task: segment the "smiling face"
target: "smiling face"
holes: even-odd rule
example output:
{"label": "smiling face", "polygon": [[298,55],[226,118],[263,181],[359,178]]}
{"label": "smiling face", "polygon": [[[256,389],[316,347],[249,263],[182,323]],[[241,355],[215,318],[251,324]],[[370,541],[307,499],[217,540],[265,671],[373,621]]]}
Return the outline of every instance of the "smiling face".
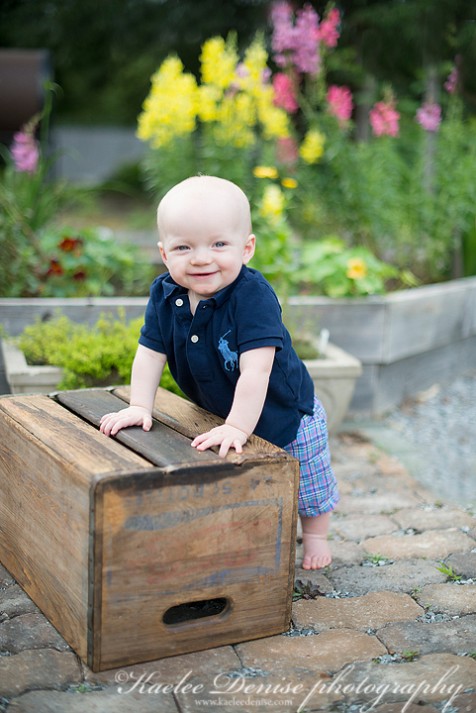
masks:
{"label": "smiling face", "polygon": [[254,254],[255,238],[251,233],[251,225],[249,204],[243,192],[234,183],[214,177],[201,176],[187,179],[170,190],[162,200],[158,208],[159,247],[162,258],[173,279],[188,290],[191,302],[196,303],[201,299],[209,298],[234,281],[240,273],[242,265],[247,263]]}

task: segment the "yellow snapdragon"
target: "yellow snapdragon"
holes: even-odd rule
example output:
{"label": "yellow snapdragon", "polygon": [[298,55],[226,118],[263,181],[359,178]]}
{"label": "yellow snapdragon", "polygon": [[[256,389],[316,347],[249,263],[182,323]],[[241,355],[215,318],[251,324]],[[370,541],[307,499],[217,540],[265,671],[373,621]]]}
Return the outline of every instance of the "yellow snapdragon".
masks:
{"label": "yellow snapdragon", "polygon": [[196,116],[198,105],[198,95],[196,81],[192,74],[183,73],[183,65],[178,57],[169,57],[162,64],[158,71],[153,75],[151,90],[143,105],[143,110],[138,119],[138,125],[137,136],[143,140],[150,140],[153,148],[159,148],[167,145],[176,137],[192,133],[196,127]]}
{"label": "yellow snapdragon", "polygon": [[271,223],[277,223],[282,219],[285,208],[285,196],[278,186],[274,185],[267,185],[264,191],[259,210],[260,215]]}
{"label": "yellow snapdragon", "polygon": [[311,129],[306,134],[302,144],[299,149],[299,154],[307,164],[313,164],[318,162],[322,156],[324,152],[325,137],[321,132],[316,129]]}
{"label": "yellow snapdragon", "polygon": [[200,57],[201,67],[201,77],[203,83],[214,85],[223,90],[227,89],[235,80],[238,57],[236,52],[230,42],[226,42],[222,37],[212,37],[203,44]]}

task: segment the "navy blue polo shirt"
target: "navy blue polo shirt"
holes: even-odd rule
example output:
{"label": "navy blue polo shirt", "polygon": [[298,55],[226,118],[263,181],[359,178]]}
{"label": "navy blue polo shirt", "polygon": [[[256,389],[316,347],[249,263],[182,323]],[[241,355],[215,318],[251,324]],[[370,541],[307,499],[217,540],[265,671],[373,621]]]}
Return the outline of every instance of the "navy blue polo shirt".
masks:
{"label": "navy blue polo shirt", "polygon": [[168,273],[160,275],[152,284],[139,344],[166,355],[171,373],[183,392],[198,405],[225,419],[231,408],[236,384],[239,377],[239,358],[243,352],[272,345],[276,350],[264,407],[254,433],[281,447],[294,440],[303,414],[313,414],[314,387],[310,375],[292,347],[290,335],[283,324],[280,304],[271,286],[259,272],[244,266],[236,280],[210,298],[199,302],[194,315],[191,313],[187,290],[176,283]]}

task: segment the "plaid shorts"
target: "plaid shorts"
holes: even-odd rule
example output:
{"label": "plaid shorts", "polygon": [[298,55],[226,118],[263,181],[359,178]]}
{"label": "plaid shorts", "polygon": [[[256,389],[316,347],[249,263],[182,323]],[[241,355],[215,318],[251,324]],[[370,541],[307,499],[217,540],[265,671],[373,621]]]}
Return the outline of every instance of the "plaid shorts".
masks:
{"label": "plaid shorts", "polygon": [[300,480],[298,502],[298,511],[300,515],[311,517],[319,515],[334,509],[339,499],[337,484],[330,462],[330,453],[328,439],[326,414],[320,401],[315,397],[313,415],[303,415],[297,434],[296,439],[284,448],[287,452],[298,460],[300,464]]}

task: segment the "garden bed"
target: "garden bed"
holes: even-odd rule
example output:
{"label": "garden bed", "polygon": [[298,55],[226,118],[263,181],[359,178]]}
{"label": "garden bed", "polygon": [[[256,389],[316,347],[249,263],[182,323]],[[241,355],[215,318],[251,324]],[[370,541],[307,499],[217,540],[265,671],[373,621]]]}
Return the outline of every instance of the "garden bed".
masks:
{"label": "garden bed", "polygon": [[[401,403],[407,397],[437,382],[449,382],[474,367],[476,360],[476,276],[402,291],[386,295],[352,299],[336,299],[312,296],[299,296],[291,298],[287,307],[288,317],[292,323],[305,324],[307,330],[317,335],[323,327],[328,329],[333,343],[360,360],[363,370],[357,381],[350,407],[352,413],[378,415]],[[132,319],[143,314],[147,298],[96,298],[92,299],[0,299],[0,321],[7,333],[12,336],[20,333],[26,325],[38,318],[47,319],[60,310],[73,320],[93,324],[103,312],[117,313],[122,308],[127,318]]]}

